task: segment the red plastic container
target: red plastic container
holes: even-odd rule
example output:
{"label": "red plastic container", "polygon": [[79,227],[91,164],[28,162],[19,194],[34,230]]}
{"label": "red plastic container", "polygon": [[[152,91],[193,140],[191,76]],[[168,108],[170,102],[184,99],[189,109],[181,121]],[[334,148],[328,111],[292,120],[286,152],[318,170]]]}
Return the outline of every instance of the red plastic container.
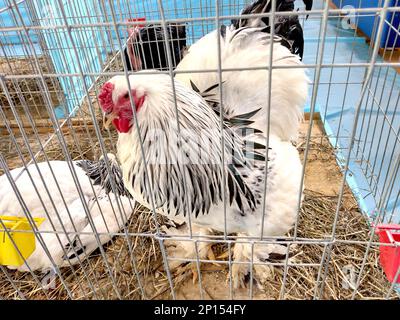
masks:
{"label": "red plastic container", "polygon": [[[390,224],[381,224],[376,226],[376,232],[379,236],[380,242],[385,243],[396,245],[394,246],[388,246],[380,245],[380,262],[389,281],[393,282],[400,266],[400,225]],[[398,276],[396,283],[400,283],[400,276]]]}

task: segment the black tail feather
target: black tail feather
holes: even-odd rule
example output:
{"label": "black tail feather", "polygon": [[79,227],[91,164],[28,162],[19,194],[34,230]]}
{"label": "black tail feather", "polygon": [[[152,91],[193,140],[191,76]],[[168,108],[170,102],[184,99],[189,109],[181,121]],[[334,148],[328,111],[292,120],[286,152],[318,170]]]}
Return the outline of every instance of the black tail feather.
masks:
{"label": "black tail feather", "polygon": [[[299,20],[298,15],[282,16],[276,15],[274,21],[275,34],[281,38],[281,44],[288,48],[293,54],[297,54],[302,60],[304,49],[304,41],[303,30]],[[241,12],[242,15],[266,13],[271,12],[272,0],[256,0],[244,8]],[[276,12],[289,12],[295,10],[294,1],[296,0],[276,0]],[[232,20],[232,25],[237,29],[246,26],[250,23],[248,17],[236,20]],[[261,20],[266,27],[265,32],[270,33],[271,29],[269,17],[262,17]],[[313,4],[313,0],[303,0],[303,2],[307,11],[311,11]],[[307,14],[306,18],[308,18]]]}
{"label": "black tail feather", "polygon": [[120,168],[118,164],[115,160],[109,158],[109,163],[110,173],[107,169],[107,166],[104,158],[102,158],[97,161],[86,160],[82,160],[77,162],[77,166],[83,169],[88,177],[93,181],[93,185],[100,185],[104,188],[106,193],[114,192],[113,187],[113,182],[116,189],[116,194],[122,196],[126,196],[132,198],[129,192],[125,187],[123,182],[122,173]]}

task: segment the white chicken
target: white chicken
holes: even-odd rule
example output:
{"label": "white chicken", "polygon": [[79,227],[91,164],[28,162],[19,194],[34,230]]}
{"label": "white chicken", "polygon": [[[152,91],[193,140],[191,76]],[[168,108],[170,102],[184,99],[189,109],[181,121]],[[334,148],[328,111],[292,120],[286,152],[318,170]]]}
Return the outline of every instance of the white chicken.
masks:
{"label": "white chicken", "polygon": [[[107,123],[112,122],[119,133],[117,149],[125,186],[137,201],[150,209],[154,206],[159,213],[178,223],[183,223],[190,214],[194,235],[208,235],[210,229],[223,232],[226,227],[227,234],[236,233],[242,236],[260,237],[262,228],[262,217],[264,214],[263,236],[282,236],[291,229],[296,219],[301,177],[301,165],[298,152],[290,142],[283,141],[274,134],[269,137],[268,167],[265,171],[266,136],[258,131],[246,132],[243,136],[238,135],[241,125],[237,118],[229,124],[228,118],[221,136],[219,117],[199,94],[175,80],[176,112],[171,78],[167,75],[139,72],[129,77],[130,88],[124,76],[115,76],[104,84],[99,96],[100,105],[108,118]],[[233,250],[233,262],[247,262],[233,265],[233,276],[235,288],[241,285],[245,276],[249,271],[252,250],[250,244],[237,242]],[[255,278],[261,282],[269,275],[269,269],[266,265],[256,264],[269,258],[273,246],[257,245],[254,248]],[[192,243],[177,240],[176,256],[195,259],[196,251]],[[145,159],[141,155],[141,144],[138,131],[134,122],[129,90],[134,101]],[[199,259],[205,259],[209,254],[210,243],[200,242],[198,247]],[[267,171],[266,210],[263,214],[263,195],[265,173]],[[226,222],[224,212],[224,200],[226,204]],[[224,138],[224,148],[220,145]]]}
{"label": "white chicken", "polygon": [[[177,66],[175,78],[184,83],[187,87],[192,87],[192,82],[202,93],[219,82],[219,72],[190,72],[190,70],[218,70],[218,37],[220,41],[221,63],[221,69],[251,68],[250,70],[230,71],[223,71],[221,75],[222,79],[222,99],[225,113],[229,115],[236,115],[246,113],[261,108],[250,120],[254,120],[252,127],[266,132],[269,95],[269,71],[267,67],[269,65],[271,40],[269,34],[265,33],[265,28],[242,27],[237,29],[232,25],[228,27],[222,25],[220,30],[216,30],[206,35],[191,46],[185,56]],[[308,79],[299,57],[280,43],[281,39],[275,36],[273,45],[272,58],[273,69],[271,80],[270,132],[284,140],[297,140],[300,123],[302,118],[304,105],[307,97]],[[219,89],[215,87],[207,93],[208,97],[212,92],[214,100],[219,101]],[[285,68],[274,68],[280,66],[293,67],[289,69]]]}
{"label": "white chicken", "polygon": [[[79,195],[67,162],[63,161],[38,162],[38,171],[34,163],[26,168],[18,168],[10,171],[12,177],[32,218],[46,218],[39,229],[42,239],[55,264],[59,267],[71,266],[83,260],[99,247],[96,237]],[[87,160],[73,162],[73,167],[76,173],[95,228],[101,244],[108,242],[116,232],[120,231],[132,214],[134,202],[123,186],[121,173],[114,155],[107,154],[112,175],[108,175],[104,158],[100,158],[98,162],[94,162]],[[6,174],[0,176],[0,215],[25,217],[23,209]],[[46,271],[54,266],[40,241],[36,240],[36,249],[23,265],[18,267],[9,266],[10,269],[16,269],[20,271],[39,270]],[[111,178],[115,181],[117,194],[112,193]],[[117,200],[120,205],[121,212],[117,204]],[[59,184],[59,190],[55,182]],[[51,169],[56,179],[54,179]]]}

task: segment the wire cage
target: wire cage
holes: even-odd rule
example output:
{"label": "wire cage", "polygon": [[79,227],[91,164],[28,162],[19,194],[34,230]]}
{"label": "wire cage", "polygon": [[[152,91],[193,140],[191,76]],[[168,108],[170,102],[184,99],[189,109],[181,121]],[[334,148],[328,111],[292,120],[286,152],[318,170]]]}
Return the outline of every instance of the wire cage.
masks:
{"label": "wire cage", "polygon": [[[312,10],[306,10],[304,2],[297,0],[295,11],[278,12],[277,0],[263,1],[269,4],[269,11],[247,17],[278,19],[282,17],[298,16],[304,35],[304,51],[301,68],[306,70],[309,80],[308,97],[296,147],[302,162],[301,184],[296,221],[290,231],[277,237],[249,237],[225,232],[195,233],[188,214],[185,225],[174,224],[152,207],[145,207],[118,189],[120,170],[112,154],[117,154],[118,132],[104,129],[99,97],[103,84],[115,75],[129,76],[139,69],[157,69],[173,78],[175,68],[193,44],[207,34],[241,17],[241,10],[252,1],[241,0],[84,0],[0,0],[0,174],[9,188],[0,185],[0,236],[9,239],[25,263],[21,266],[0,265],[0,298],[9,299],[374,299],[398,299],[400,274],[398,226],[400,222],[400,112],[398,108],[400,91],[399,30],[400,0],[365,0],[314,0]],[[106,159],[104,171],[111,178],[108,187],[111,192],[100,196],[103,187],[96,178],[82,179],[79,174],[100,159]],[[23,257],[12,237],[15,232],[34,233],[38,252],[30,258]],[[255,260],[253,253],[258,246],[281,243],[284,249],[280,259]],[[22,231],[8,229],[1,216],[18,216],[28,219],[31,228]],[[243,287],[236,288],[232,275],[235,267],[248,265],[249,273]],[[251,246],[251,256],[243,262],[233,256],[234,246],[242,243]],[[221,87],[223,72],[238,72],[242,70],[224,70],[222,56],[216,69],[187,72],[215,72]],[[270,72],[277,69],[290,73],[297,67],[274,65],[271,58],[262,68]],[[212,245],[212,257],[204,258],[199,254],[205,244]],[[192,248],[196,254],[192,257],[177,254],[179,247]],[[268,266],[269,274],[259,281],[260,266]],[[152,39],[149,35],[157,27],[164,40]],[[12,197],[14,206],[13,213],[2,206]],[[275,27],[270,27],[266,35],[272,40],[275,35]],[[33,223],[35,218],[45,218],[41,227]],[[145,29],[138,40],[132,40],[131,33],[138,34]],[[266,83],[259,86],[271,93],[271,87]],[[143,58],[140,67],[132,56]],[[146,50],[151,52],[151,58],[143,59]],[[31,209],[35,202],[40,209]],[[59,160],[54,167],[49,162]]]}

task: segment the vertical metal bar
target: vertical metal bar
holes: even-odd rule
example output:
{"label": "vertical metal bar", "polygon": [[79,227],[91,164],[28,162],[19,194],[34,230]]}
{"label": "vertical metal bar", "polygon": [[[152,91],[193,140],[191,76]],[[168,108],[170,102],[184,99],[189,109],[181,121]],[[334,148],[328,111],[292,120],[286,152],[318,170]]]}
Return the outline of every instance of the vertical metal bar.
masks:
{"label": "vertical metal bar", "polygon": [[249,299],[251,300],[253,299],[254,291],[253,287],[254,275],[253,276],[254,270],[254,241],[251,241],[251,252],[250,269],[250,274],[249,291]]}
{"label": "vertical metal bar", "polygon": [[268,176],[268,162],[269,148],[270,126],[270,120],[271,104],[272,96],[271,98],[272,90],[272,77],[273,51],[275,31],[275,20],[276,4],[276,0],[271,0],[271,15],[269,19],[271,33],[270,31],[270,35],[269,60],[268,63],[268,84],[267,88],[268,92],[267,111],[266,124],[266,149],[264,177],[263,193],[262,212],[261,217],[260,236],[260,240],[264,239],[263,238],[264,230],[264,224],[266,212],[266,200],[267,196]]}
{"label": "vertical metal bar", "polygon": [[[221,45],[221,40],[219,35],[220,25],[219,0],[215,0],[215,24],[217,32],[216,38],[217,40],[217,63],[218,85],[219,93],[220,97],[219,101],[220,109],[220,121],[221,143],[221,159],[222,179],[223,203],[224,225],[224,240],[226,240],[228,236],[227,227],[227,209],[226,198],[227,194],[226,187],[225,157],[225,151],[224,128],[224,112],[223,101],[222,78],[222,68]],[[232,280],[232,269],[231,250],[231,246],[229,246],[229,295],[231,300],[233,295]]]}
{"label": "vertical metal bar", "polygon": [[298,213],[296,219],[294,229],[294,234],[293,239],[296,240],[297,238],[299,219],[303,194],[303,187],[308,156],[310,145],[314,114],[318,91],[321,73],[321,66],[323,61],[325,44],[325,40],[327,27],[329,7],[329,2],[326,0],[323,14],[321,34],[322,43],[320,43],[319,49],[317,54],[318,60],[315,72],[314,79],[314,83],[311,101],[310,110],[310,117],[309,124],[307,132],[306,145],[305,147],[303,165],[301,179],[299,189],[299,194],[297,208]]}
{"label": "vertical metal bar", "polygon": [[330,244],[325,244],[324,247],[320,265],[318,269],[317,277],[314,289],[313,300],[316,300],[318,297],[318,293],[317,295],[319,283],[323,281],[321,281],[323,266],[324,266],[324,262],[326,259],[328,252],[328,248]]}
{"label": "vertical metal bar", "polygon": [[229,279],[229,299],[232,300],[233,298],[233,289],[232,272],[232,243],[230,240],[228,243],[228,263],[229,273],[228,271]]}
{"label": "vertical metal bar", "polygon": [[196,266],[199,278],[198,281],[200,297],[201,300],[204,300],[203,288],[202,283],[202,278],[200,264],[199,257],[198,244],[199,240],[194,240],[195,249],[196,255]]}
{"label": "vertical metal bar", "polygon": [[[267,109],[266,122],[266,135],[265,140],[266,148],[264,176],[263,193],[263,197],[261,215],[260,240],[263,240],[264,234],[264,226],[266,211],[266,205],[268,181],[268,169],[269,165],[268,161],[269,157],[269,149],[270,127],[270,115],[271,111],[272,91],[272,72],[274,47],[275,27],[275,20],[276,8],[277,4],[276,0],[271,0],[271,7],[269,20],[270,32],[270,44],[269,48],[268,71],[268,83],[267,87],[268,93]],[[254,264],[253,256],[254,251],[252,252],[251,269],[253,271],[253,262]],[[285,287],[285,282],[283,282],[282,286]]]}
{"label": "vertical metal bar", "polygon": [[226,184],[225,161],[225,142],[223,133],[224,131],[224,114],[223,101],[222,78],[221,41],[218,31],[220,29],[219,10],[219,0],[215,0],[215,24],[217,32],[217,50],[218,54],[217,61],[217,67],[219,91],[220,99],[220,121],[221,143],[221,154],[222,182],[223,200],[224,222],[224,239],[226,240],[228,235],[227,232],[227,221],[226,216],[227,212],[226,195],[227,195],[226,190]]}
{"label": "vertical metal bar", "polygon": [[290,241],[287,246],[287,248],[285,260],[284,267],[284,271],[282,283],[281,290],[279,295],[279,299],[281,300],[284,299],[285,295],[285,286],[287,278],[288,270],[289,253],[290,249]]}

